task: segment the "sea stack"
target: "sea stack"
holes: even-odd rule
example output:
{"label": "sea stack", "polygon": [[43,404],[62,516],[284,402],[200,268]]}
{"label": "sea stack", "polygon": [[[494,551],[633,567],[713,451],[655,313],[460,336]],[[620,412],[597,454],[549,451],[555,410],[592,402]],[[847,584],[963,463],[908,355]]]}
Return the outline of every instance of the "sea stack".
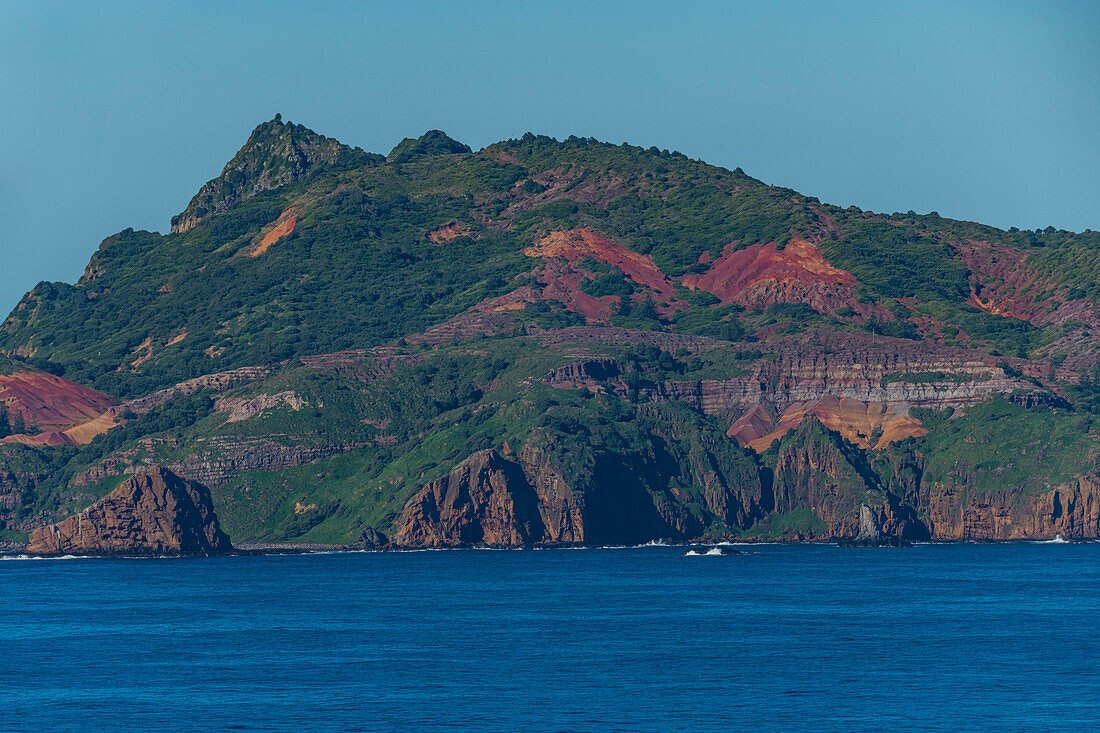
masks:
{"label": "sea stack", "polygon": [[859,532],[856,538],[856,542],[863,543],[876,543],[880,541],[882,536],[878,526],[873,511],[865,504],[861,504],[860,509],[860,523]]}
{"label": "sea stack", "polygon": [[122,555],[205,555],[229,552],[233,549],[229,537],[221,529],[214,510],[209,489],[201,484],[183,479],[165,468],[155,467],[129,478],[112,492],[77,515],[33,531],[27,553],[46,555],[73,554]]}

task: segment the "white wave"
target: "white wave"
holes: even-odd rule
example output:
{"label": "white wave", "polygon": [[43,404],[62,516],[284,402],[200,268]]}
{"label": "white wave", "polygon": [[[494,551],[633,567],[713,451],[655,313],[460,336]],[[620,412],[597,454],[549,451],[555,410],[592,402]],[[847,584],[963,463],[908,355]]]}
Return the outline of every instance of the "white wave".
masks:
{"label": "white wave", "polygon": [[1065,544],[1070,542],[1067,540],[1059,533],[1053,539],[1034,542],[1037,544]]}
{"label": "white wave", "polygon": [[686,556],[720,556],[724,554],[720,547],[713,547],[704,551],[690,550],[683,554]]}
{"label": "white wave", "polygon": [[57,560],[94,559],[94,556],[66,555],[58,556],[45,556],[21,554],[19,555],[8,555],[0,556],[0,560],[13,561],[32,561]]}

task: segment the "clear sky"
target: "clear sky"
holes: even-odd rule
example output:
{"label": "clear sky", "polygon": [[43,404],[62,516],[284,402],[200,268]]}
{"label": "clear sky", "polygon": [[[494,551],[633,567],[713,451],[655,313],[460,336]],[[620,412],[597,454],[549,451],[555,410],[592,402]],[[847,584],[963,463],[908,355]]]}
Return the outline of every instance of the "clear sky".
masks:
{"label": "clear sky", "polygon": [[565,138],[570,134],[675,150],[835,203],[887,212],[913,210],[1007,226],[1100,229],[1100,2],[702,2],[306,2],[0,2],[0,254],[0,311],[7,312],[38,280],[76,280],[101,239],[128,226],[164,232],[203,182],[217,175],[255,125],[276,114],[352,145],[384,154],[402,138],[438,128],[476,148],[529,131]]}

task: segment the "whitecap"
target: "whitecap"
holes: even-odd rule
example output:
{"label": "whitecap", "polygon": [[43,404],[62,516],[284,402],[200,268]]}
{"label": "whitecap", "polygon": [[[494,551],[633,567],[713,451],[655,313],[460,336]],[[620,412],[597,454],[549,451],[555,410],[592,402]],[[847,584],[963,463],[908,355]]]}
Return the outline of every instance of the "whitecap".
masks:
{"label": "whitecap", "polygon": [[684,553],[684,556],[722,556],[724,551],[719,547],[714,547],[701,551],[692,549]]}
{"label": "whitecap", "polygon": [[55,556],[44,556],[36,555],[20,554],[18,555],[6,555],[0,556],[0,560],[18,560],[22,561],[59,560],[94,559],[93,556],[67,555]]}

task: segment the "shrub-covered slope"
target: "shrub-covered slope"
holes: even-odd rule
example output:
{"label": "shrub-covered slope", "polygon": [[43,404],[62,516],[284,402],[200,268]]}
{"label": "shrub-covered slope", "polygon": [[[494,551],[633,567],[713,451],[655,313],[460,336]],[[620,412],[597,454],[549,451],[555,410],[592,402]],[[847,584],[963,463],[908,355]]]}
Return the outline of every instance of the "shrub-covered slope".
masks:
{"label": "shrub-covered slope", "polygon": [[205,184],[166,235],[128,230],[104,240],[77,284],[39,283],[0,327],[5,364],[50,371],[116,398],[106,434],[84,431],[74,446],[0,446],[0,511],[9,533],[73,511],[149,464],[163,465],[213,488],[218,513],[235,539],[419,544],[613,542],[743,536],[812,538],[854,533],[862,505],[892,534],[939,537],[1095,534],[1096,376],[1099,328],[1095,233],[1007,231],[910,212],[885,215],[839,207],[668,151],[528,135],[475,152],[438,131],[403,141],[386,157],[363,152],[278,118],[259,126],[219,177]]}

